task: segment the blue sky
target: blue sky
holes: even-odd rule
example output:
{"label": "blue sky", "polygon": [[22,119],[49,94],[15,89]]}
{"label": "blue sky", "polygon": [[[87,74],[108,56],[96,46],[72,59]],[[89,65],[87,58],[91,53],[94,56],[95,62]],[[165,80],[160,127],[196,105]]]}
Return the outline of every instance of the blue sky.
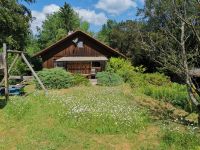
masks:
{"label": "blue sky", "polygon": [[36,26],[40,27],[42,26],[42,22],[46,19],[46,14],[51,14],[59,10],[59,7],[63,6],[65,2],[69,3],[78,14],[81,19],[90,23],[90,30],[96,32],[100,30],[102,25],[109,19],[112,19],[117,21],[128,20],[132,20],[137,19],[136,15],[137,9],[138,7],[142,8],[144,4],[144,0],[36,0],[36,3],[30,5],[26,4],[26,6],[30,9],[31,9],[33,17],[37,18],[31,23],[31,27],[34,33],[36,33]]}

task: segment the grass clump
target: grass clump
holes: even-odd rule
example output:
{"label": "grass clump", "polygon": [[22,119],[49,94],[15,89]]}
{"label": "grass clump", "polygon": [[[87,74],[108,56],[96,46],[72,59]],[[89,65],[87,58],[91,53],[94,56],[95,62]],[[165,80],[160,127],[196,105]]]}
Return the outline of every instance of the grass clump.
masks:
{"label": "grass clump", "polygon": [[136,90],[142,94],[144,94],[153,98],[157,100],[166,102],[170,103],[175,106],[183,109],[187,111],[191,112],[193,108],[192,108],[190,103],[189,100],[186,87],[185,85],[177,84],[179,83],[174,83],[170,81],[169,77],[159,73],[144,74],[137,72],[135,72],[130,79],[129,82],[132,88]]}
{"label": "grass clump", "polygon": [[165,128],[167,129],[163,129],[162,133],[161,142],[161,149],[168,149],[185,150],[198,150],[200,147],[200,136],[192,130],[181,131],[180,129],[176,128]]}
{"label": "grass clump", "polygon": [[73,85],[80,86],[78,85],[82,85],[89,86],[90,84],[89,80],[87,78],[80,74],[73,74]]}
{"label": "grass clump", "polygon": [[186,110],[189,111],[191,111],[190,108],[186,86],[175,83],[171,83],[171,84],[164,86],[160,86],[148,85],[145,87],[143,87],[144,93],[145,94],[152,97],[153,98],[173,104],[173,105]]}
{"label": "grass clump", "polygon": [[106,86],[115,86],[119,85],[123,83],[123,79],[117,74],[113,72],[108,72],[104,71],[106,72],[98,72],[96,76],[97,80],[97,84],[99,85]]}
{"label": "grass clump", "polygon": [[9,107],[6,107],[5,110],[7,115],[6,116],[7,118],[11,118],[16,120],[20,120],[24,118],[30,110],[31,108],[31,103],[30,105],[29,101],[26,100],[19,97],[15,97],[15,100],[13,100],[9,101]]}

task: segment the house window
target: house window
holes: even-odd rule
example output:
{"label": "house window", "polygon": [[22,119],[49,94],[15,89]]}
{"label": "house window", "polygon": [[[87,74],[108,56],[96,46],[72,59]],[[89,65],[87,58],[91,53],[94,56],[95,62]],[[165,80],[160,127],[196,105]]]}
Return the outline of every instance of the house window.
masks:
{"label": "house window", "polygon": [[101,67],[101,63],[99,62],[92,62],[92,67]]}
{"label": "house window", "polygon": [[60,67],[65,68],[65,62],[56,62],[56,67]]}

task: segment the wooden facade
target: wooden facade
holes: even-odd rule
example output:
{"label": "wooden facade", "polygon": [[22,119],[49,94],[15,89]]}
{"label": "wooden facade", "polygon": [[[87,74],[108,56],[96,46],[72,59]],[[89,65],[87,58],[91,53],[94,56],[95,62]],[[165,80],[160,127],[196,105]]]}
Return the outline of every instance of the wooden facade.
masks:
{"label": "wooden facade", "polygon": [[[126,57],[120,53],[114,49],[113,49],[98,41],[96,39],[81,31],[76,31],[56,43],[36,54],[35,57],[42,57],[43,67],[44,68],[64,67],[67,70],[73,73],[79,73],[88,75],[91,74],[92,69],[96,71],[96,72],[103,71],[105,68],[106,60],[110,58],[111,57]],[[72,61],[68,60],[68,58],[72,58],[73,57],[77,58],[76,61]],[[78,59],[83,57],[84,58],[88,58],[88,60],[86,59]],[[59,61],[60,58],[63,61]],[[106,58],[104,59],[102,61],[102,58]]]}

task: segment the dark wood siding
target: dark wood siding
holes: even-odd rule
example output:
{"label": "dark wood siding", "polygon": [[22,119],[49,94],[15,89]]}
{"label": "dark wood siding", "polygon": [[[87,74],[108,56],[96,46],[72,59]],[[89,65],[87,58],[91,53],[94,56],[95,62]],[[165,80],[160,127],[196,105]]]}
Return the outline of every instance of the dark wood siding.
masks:
{"label": "dark wood siding", "polygon": [[[105,51],[103,47],[97,45],[90,40],[83,37],[84,36],[80,36],[78,37],[80,41],[83,41],[83,46],[82,48],[78,48],[72,41],[74,38],[63,43],[53,48],[44,55],[42,55],[43,65],[44,68],[54,68],[55,66],[55,61],[60,58],[65,57],[73,57],[79,56],[84,57],[95,57],[102,56],[109,57],[112,55],[108,52]],[[68,63],[68,61],[65,67],[69,72],[75,73],[90,74],[91,70],[91,62],[74,62]],[[105,69],[105,65],[106,64],[101,62],[102,66],[103,67],[97,70],[101,72],[104,67]]]}
{"label": "dark wood siding", "polygon": [[70,62],[72,63],[67,63],[67,70],[73,73],[89,74],[90,74],[91,70],[91,62]]}

